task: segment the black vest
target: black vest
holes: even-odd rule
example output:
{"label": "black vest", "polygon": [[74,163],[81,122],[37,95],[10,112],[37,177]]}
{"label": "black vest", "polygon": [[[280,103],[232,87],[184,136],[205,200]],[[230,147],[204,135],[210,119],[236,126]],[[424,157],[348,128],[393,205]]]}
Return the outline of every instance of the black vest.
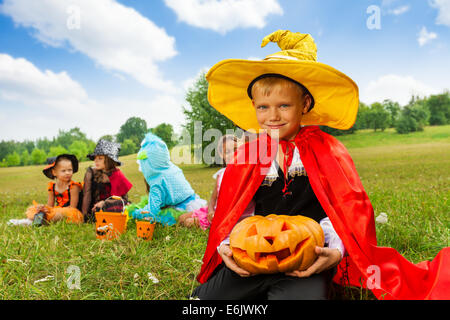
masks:
{"label": "black vest", "polygon": [[285,186],[285,177],[281,168],[278,168],[278,177],[272,182],[270,186],[264,183],[260,186],[254,196],[255,206],[255,214],[265,216],[270,214],[287,215],[302,215],[313,219],[319,223],[321,219],[328,217],[325,213],[313,191],[308,178],[305,173],[289,178],[293,179],[289,185],[287,191],[284,195],[282,190]]}

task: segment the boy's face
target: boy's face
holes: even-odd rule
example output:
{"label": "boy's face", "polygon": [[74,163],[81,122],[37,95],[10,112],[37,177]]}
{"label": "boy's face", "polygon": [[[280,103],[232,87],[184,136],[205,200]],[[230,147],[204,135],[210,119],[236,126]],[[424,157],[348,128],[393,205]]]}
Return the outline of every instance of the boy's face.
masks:
{"label": "boy's face", "polygon": [[266,130],[271,137],[281,139],[288,140],[293,139],[299,130],[303,114],[307,112],[312,101],[310,95],[305,95],[301,96],[296,88],[288,87],[284,87],[277,85],[271,91],[269,95],[263,95],[261,90],[255,90],[252,102],[256,112],[257,121],[261,127]]}
{"label": "boy's face", "polygon": [[52,170],[53,175],[59,180],[63,182],[70,182],[71,178],[72,180],[73,172],[72,161],[65,159],[61,159],[57,164]]}

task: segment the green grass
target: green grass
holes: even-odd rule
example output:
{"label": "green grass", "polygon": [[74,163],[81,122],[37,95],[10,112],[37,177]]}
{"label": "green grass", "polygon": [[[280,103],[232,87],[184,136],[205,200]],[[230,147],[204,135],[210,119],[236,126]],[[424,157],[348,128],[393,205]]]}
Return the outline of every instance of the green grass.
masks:
{"label": "green grass", "polygon": [[[195,277],[199,271],[207,239],[207,231],[183,228],[178,226],[164,227],[157,225],[153,241],[147,242],[137,238],[134,221],[129,223],[127,232],[117,241],[101,241],[96,239],[93,224],[75,225],[60,223],[40,228],[6,226],[6,222],[12,218],[23,218],[26,209],[33,201],[46,202],[45,188],[48,181],[42,174],[42,166],[0,168],[0,299],[184,299],[197,284]],[[339,137],[348,148],[377,215],[381,212],[388,213],[389,223],[377,226],[378,245],[394,247],[409,260],[416,262],[433,258],[441,248],[448,246],[450,225],[449,218],[450,126],[428,127],[422,132],[399,136],[392,131],[380,132],[361,132],[355,135]],[[218,169],[195,165],[181,166],[192,186],[202,198],[209,199],[214,182],[212,175]],[[144,180],[137,167],[134,155],[121,158],[124,163],[122,170],[135,185],[130,194],[131,201],[137,201],[145,192]],[[66,272],[72,264],[80,269],[81,289],[68,289],[67,284],[70,274]],[[361,290],[353,291],[348,290],[339,298],[362,299],[372,299],[371,293]],[[82,180],[85,169],[90,162],[80,164],[80,171],[74,176],[74,180]],[[160,282],[154,283],[146,276],[150,271]],[[48,276],[54,277],[49,281],[34,283]]]}
{"label": "green grass", "polygon": [[375,132],[371,129],[361,130],[355,135],[350,135],[340,136],[339,139],[349,148],[360,148],[376,146],[389,146],[409,144],[417,144],[441,142],[448,143],[450,142],[450,125],[444,126],[428,126],[424,131],[405,134],[396,134],[395,129],[391,128],[387,129],[383,132],[379,131]]}

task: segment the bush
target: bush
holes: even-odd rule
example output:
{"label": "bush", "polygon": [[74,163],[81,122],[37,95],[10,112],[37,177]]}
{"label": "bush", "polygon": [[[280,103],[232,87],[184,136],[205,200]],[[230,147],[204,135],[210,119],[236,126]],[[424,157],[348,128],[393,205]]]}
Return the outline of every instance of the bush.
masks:
{"label": "bush", "polygon": [[417,103],[415,104],[406,106],[402,111],[401,115],[399,119],[396,123],[395,128],[397,132],[402,134],[405,133],[419,131],[423,131],[423,128],[427,123],[429,117],[429,113],[427,109],[422,105]]}
{"label": "bush", "polygon": [[403,134],[411,132],[418,131],[418,126],[417,121],[413,118],[405,116],[402,115],[397,121],[396,124],[395,128],[398,134]]}
{"label": "bush", "polygon": [[31,160],[30,154],[29,154],[28,150],[24,150],[21,155],[21,165],[25,166],[29,164],[30,164]]}
{"label": "bush", "polygon": [[46,153],[42,150],[38,148],[36,148],[32,151],[31,156],[31,160],[33,164],[44,164],[46,161],[47,157]]}
{"label": "bush", "polygon": [[121,144],[120,156],[123,156],[132,154],[137,152],[138,148],[135,143],[132,139],[125,139]]}
{"label": "bush", "polygon": [[67,154],[68,152],[64,147],[60,146],[55,146],[57,147],[50,147],[50,150],[48,154],[48,157],[54,157],[63,154]]}
{"label": "bush", "polygon": [[86,143],[82,141],[75,141],[70,145],[69,149],[69,153],[74,154],[80,162],[83,161],[87,160],[86,155],[87,157],[88,151],[88,147]]}
{"label": "bush", "polygon": [[429,121],[430,125],[444,125],[450,122],[450,94],[447,90],[447,92],[437,95],[432,95],[427,99],[425,104],[429,111],[430,115]]}
{"label": "bush", "polygon": [[13,152],[12,154],[7,155],[6,160],[8,167],[14,166],[18,166],[22,163],[21,162],[19,154],[16,153],[18,152]]}

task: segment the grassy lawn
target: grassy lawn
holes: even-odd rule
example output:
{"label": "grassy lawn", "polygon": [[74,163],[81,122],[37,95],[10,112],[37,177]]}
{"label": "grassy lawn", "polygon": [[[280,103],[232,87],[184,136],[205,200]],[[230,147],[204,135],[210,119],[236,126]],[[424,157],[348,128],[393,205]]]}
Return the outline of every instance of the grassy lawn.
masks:
{"label": "grassy lawn", "polygon": [[[200,268],[207,238],[207,231],[183,228],[178,226],[164,227],[157,225],[153,240],[148,243],[137,238],[134,221],[129,223],[127,232],[117,241],[105,242],[96,239],[93,225],[74,225],[59,223],[47,227],[37,228],[7,226],[6,222],[12,218],[23,218],[25,210],[33,201],[46,202],[46,186],[48,182],[42,173],[43,165],[0,169],[0,299],[184,299],[197,284],[195,278]],[[354,135],[338,137],[348,148],[377,215],[381,212],[387,212],[389,219],[387,224],[377,225],[378,245],[394,247],[409,260],[416,262],[433,258],[442,247],[449,246],[450,126],[426,127],[424,132],[400,135],[390,130],[383,132],[364,131]],[[192,187],[201,197],[208,200],[215,182],[211,176],[219,169],[197,165],[181,166]],[[130,195],[131,201],[138,201],[145,192],[144,178],[138,170],[135,155],[121,158],[124,163],[122,170],[134,185]],[[76,266],[81,273],[80,289],[69,289],[67,285],[71,278],[70,266]],[[89,162],[83,162],[78,173],[74,175],[74,180],[81,181]],[[351,299],[368,298],[367,293],[350,297]],[[149,276],[149,272],[160,281],[155,284]]]}

